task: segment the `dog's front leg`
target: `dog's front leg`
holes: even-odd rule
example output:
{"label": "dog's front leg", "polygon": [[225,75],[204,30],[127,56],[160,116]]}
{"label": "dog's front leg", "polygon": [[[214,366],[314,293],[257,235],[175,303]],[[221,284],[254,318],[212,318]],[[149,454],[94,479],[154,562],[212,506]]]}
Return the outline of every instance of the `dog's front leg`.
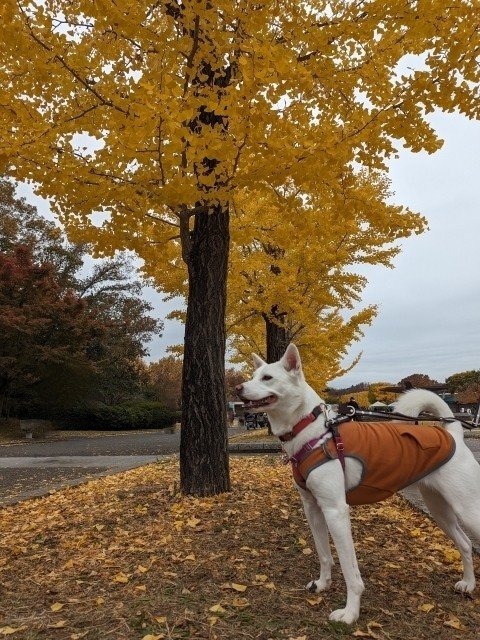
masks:
{"label": "dog's front leg", "polygon": [[359,570],[352,536],[348,505],[344,502],[334,505],[329,504],[321,506],[323,512],[336,549],[346,584],[347,590],[347,600],[345,608],[333,611],[329,616],[331,620],[343,622],[350,625],[359,618],[361,596],[364,590],[364,585]]}
{"label": "dog's front leg", "polygon": [[347,590],[347,600],[345,608],[333,611],[330,615],[331,620],[352,624],[358,619],[360,610],[360,602],[364,587],[358,566],[351,530],[349,508],[345,500],[345,482],[342,470],[339,464],[335,467],[328,463],[311,472],[307,484],[323,513],[329,531],[336,549],[346,584]]}
{"label": "dog's front leg", "polygon": [[331,554],[328,535],[328,531],[324,516],[317,502],[311,492],[298,487],[307,520],[311,529],[320,563],[320,576],[317,580],[313,580],[307,584],[306,589],[315,593],[328,589],[331,584],[331,571],[333,564],[333,559]]}

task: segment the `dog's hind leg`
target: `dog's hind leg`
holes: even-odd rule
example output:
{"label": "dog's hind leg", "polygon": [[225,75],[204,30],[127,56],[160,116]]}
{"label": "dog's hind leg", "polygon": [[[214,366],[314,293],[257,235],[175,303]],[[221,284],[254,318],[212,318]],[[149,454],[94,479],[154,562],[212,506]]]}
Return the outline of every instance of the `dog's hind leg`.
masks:
{"label": "dog's hind leg", "polygon": [[440,528],[450,537],[455,544],[461,555],[463,564],[463,579],[456,583],[455,588],[456,591],[469,593],[475,589],[475,579],[472,555],[472,543],[468,537],[461,528],[456,515],[452,507],[444,497],[434,489],[419,483],[419,488],[425,503],[429,510],[431,515],[435,520]]}
{"label": "dog's hind leg", "polygon": [[310,491],[306,491],[298,487],[307,520],[311,529],[320,563],[320,576],[317,580],[313,580],[307,584],[306,589],[311,592],[316,593],[328,589],[331,584],[331,570],[334,563],[330,548],[328,530],[323,513],[317,503]]}

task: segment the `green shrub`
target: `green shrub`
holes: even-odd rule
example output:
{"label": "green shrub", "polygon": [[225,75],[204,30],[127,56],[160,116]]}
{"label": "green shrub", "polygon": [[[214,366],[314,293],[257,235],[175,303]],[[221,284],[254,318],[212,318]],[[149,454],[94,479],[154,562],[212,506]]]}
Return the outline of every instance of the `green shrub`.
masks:
{"label": "green shrub", "polygon": [[165,408],[161,403],[153,401],[134,401],[112,406],[101,404],[88,407],[75,407],[63,412],[62,415],[55,416],[55,423],[62,429],[122,430],[135,429],[154,429],[171,427],[180,420],[180,412]]}

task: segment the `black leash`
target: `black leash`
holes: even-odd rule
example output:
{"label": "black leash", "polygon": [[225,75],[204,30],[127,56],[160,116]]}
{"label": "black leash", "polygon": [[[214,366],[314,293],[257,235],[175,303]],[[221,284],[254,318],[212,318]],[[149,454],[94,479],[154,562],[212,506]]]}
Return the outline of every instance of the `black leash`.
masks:
{"label": "black leash", "polygon": [[358,410],[349,405],[347,414],[340,414],[334,418],[330,419],[326,424],[334,426],[354,419],[354,416],[365,417],[371,417],[380,418],[384,420],[398,420],[412,422],[433,421],[449,423],[455,422],[459,422],[466,428],[471,430],[479,426],[476,422],[470,423],[454,417],[440,417],[425,413],[422,414],[416,417],[408,416],[404,414],[393,412],[385,413],[372,411]]}

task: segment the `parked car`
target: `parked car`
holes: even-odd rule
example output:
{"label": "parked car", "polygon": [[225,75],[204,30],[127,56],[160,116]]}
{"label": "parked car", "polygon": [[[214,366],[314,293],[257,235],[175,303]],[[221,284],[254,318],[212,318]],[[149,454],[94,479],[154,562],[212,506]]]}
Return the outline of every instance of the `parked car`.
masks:
{"label": "parked car", "polygon": [[269,424],[268,417],[266,413],[260,413],[262,414],[257,414],[257,424],[259,428],[265,428],[269,426]]}

